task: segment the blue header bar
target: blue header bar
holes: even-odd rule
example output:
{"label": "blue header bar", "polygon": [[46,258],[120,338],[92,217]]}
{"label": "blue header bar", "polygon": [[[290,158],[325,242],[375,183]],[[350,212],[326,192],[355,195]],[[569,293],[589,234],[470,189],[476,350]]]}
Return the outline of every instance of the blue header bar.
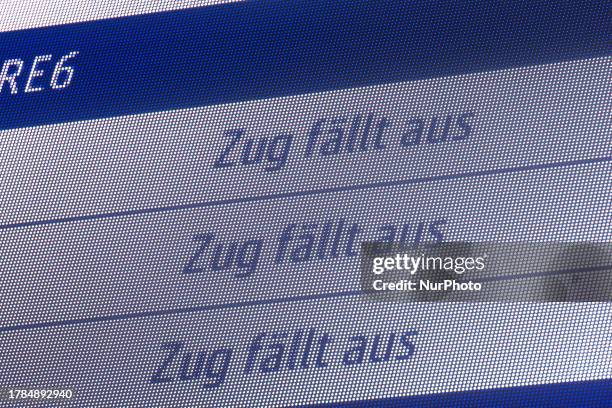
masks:
{"label": "blue header bar", "polygon": [[489,408],[512,407],[564,408],[571,407],[594,408],[609,408],[612,400],[612,379],[571,382],[551,384],[544,384],[503,388],[476,390],[391,398],[387,399],[316,405],[317,408],[401,408],[405,407],[416,408],[441,408],[470,407]]}
{"label": "blue header bar", "polygon": [[282,1],[261,0],[12,32],[0,33],[0,129],[13,128],[234,102],[386,83],[501,69],[610,55],[605,3],[538,0],[529,2],[411,1],[300,0]]}

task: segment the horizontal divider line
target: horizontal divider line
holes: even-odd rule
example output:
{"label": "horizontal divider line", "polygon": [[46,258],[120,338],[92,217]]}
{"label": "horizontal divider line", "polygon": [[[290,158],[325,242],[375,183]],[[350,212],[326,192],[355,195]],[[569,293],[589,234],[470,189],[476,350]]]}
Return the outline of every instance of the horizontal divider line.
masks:
{"label": "horizontal divider line", "polygon": [[564,275],[594,272],[600,272],[612,270],[612,265],[604,265],[602,266],[586,267],[543,272],[530,273],[492,276],[472,280],[475,282],[492,282],[516,280],[522,279]]}
{"label": "horizontal divider line", "polygon": [[43,328],[51,328],[84,324],[117,321],[128,320],[138,318],[157,317],[219,310],[266,305],[271,305],[304,301],[326,299],[355,296],[363,293],[359,290],[349,291],[322,294],[304,295],[272,299],[257,300],[213,305],[208,305],[157,311],[140,312],[114,315],[49,322],[25,324],[3,327],[0,328],[0,333],[20,331]]}
{"label": "horizontal divider line", "polygon": [[[304,301],[334,299],[339,298],[351,297],[366,294],[361,290],[306,295],[300,295],[280,298],[228,303],[223,304],[198,306],[157,311],[138,312],[132,313],[111,315],[87,318],[73,319],[59,321],[32,323],[0,327],[0,333],[6,333],[38,329],[45,329],[78,325],[98,323],[122,321],[140,318],[159,317],[220,310],[237,309],[247,307],[284,304]],[[478,282],[508,280],[547,276],[561,275],[575,273],[598,272],[612,270],[612,264],[594,267],[569,269],[547,272],[539,272],[528,274],[510,275],[494,277],[498,279],[484,278]]]}
{"label": "horizontal divider line", "polygon": [[270,194],[248,197],[217,200],[204,202],[144,209],[139,209],[97,214],[67,217],[62,218],[32,221],[0,225],[0,230],[4,230],[49,225],[63,224],[76,222],[100,220],[132,216],[153,214],[236,204],[250,203],[269,200],[297,198],[322,194],[358,191],[379,188],[396,187],[440,181],[446,181],[493,175],[502,175],[523,172],[559,168],[589,164],[603,163],[612,161],[612,156],[584,159],[561,162],[538,164],[499,169],[484,170],[446,175],[429,176],[397,181],[376,182],[350,186],[322,188],[303,191]]}

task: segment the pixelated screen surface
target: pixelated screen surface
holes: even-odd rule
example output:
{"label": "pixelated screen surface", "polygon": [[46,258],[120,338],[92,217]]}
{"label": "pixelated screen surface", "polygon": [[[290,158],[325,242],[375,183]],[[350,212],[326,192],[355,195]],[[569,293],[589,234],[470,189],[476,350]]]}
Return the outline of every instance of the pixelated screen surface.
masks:
{"label": "pixelated screen surface", "polygon": [[[49,1],[0,3],[0,264],[3,286],[0,301],[0,406],[141,407],[421,406],[612,406],[612,176],[611,57],[607,5],[598,2],[296,1]],[[450,261],[429,270],[426,259]],[[385,257],[369,249],[392,245]]]}

